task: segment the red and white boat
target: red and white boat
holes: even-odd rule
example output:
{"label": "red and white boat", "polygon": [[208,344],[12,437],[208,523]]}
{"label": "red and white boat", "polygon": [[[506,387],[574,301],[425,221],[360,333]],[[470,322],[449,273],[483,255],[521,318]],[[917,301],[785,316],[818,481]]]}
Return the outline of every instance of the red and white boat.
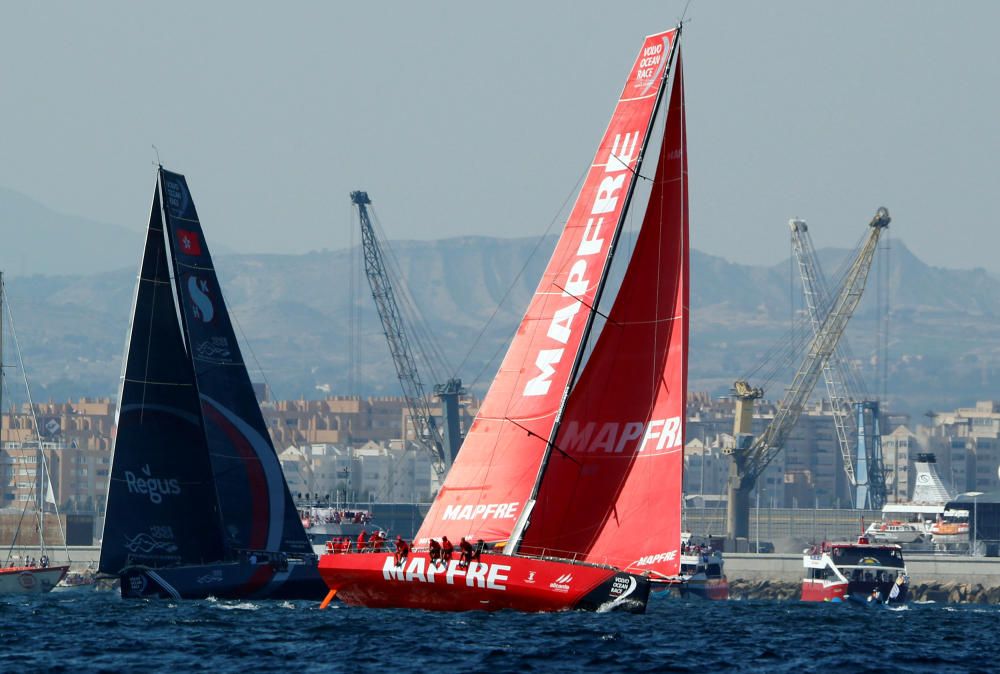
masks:
{"label": "red and white boat", "polygon": [[0,595],[15,594],[36,594],[50,591],[66,576],[69,566],[61,566],[39,567],[25,566],[23,567],[10,567],[0,569]]}
{"label": "red and white boat", "polygon": [[[514,339],[443,486],[417,534],[414,553],[399,567],[388,553],[323,555],[319,571],[334,596],[350,605],[455,610],[508,608],[521,610],[604,609],[644,610],[652,580],[679,574],[680,513],[688,334],[688,213],[684,97],[678,28],[645,38],[569,218]],[[433,571],[426,551],[430,541],[442,537],[484,543],[484,552],[465,569],[452,562]],[[630,236],[620,237],[625,225],[635,228]]]}
{"label": "red and white boat", "polygon": [[856,543],[824,543],[804,551],[803,561],[806,572],[802,587],[802,601],[842,602],[850,599],[864,603],[899,604],[906,602],[909,582],[900,545],[872,544],[862,535]]}

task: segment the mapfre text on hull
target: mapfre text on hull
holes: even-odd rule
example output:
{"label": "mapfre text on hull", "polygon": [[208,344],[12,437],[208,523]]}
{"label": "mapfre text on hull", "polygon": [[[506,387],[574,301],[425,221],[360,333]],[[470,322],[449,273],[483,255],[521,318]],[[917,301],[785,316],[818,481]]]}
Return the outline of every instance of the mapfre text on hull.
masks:
{"label": "mapfre text on hull", "polygon": [[320,574],[338,599],[349,605],[379,608],[414,608],[443,611],[492,610],[512,609],[530,611],[590,610],[644,612],[650,591],[648,579],[611,568],[551,559],[485,554],[463,566],[459,559],[432,562],[427,553],[412,553],[398,564],[391,553],[326,554],[320,561]]}

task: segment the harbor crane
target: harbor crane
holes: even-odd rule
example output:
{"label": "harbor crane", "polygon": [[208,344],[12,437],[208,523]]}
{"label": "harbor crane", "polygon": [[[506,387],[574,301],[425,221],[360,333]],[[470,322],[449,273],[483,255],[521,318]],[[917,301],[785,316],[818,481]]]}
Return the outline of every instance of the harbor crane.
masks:
{"label": "harbor crane", "polygon": [[[843,465],[856,508],[882,509],[886,499],[885,473],[882,466],[881,443],[866,437],[866,426],[878,426],[878,405],[864,394],[865,387],[858,373],[848,366],[848,350],[846,337],[842,337],[822,368]],[[825,313],[831,305],[831,295],[828,284],[819,264],[807,223],[798,219],[789,220],[792,245],[802,284],[806,308],[814,336],[819,334]],[[858,440],[857,456],[852,456],[851,438]],[[873,417],[872,422],[866,423],[868,417]]]}
{"label": "harbor crane", "polygon": [[459,419],[459,396],[465,393],[460,378],[451,378],[445,384],[434,386],[434,394],[441,399],[444,409],[445,430],[443,434],[434,417],[404,327],[404,323],[386,267],[381,247],[373,226],[368,207],[372,203],[366,191],[353,191],[350,196],[359,213],[362,236],[362,244],[365,270],[381,323],[404,395],[411,420],[414,425],[417,442],[431,454],[434,470],[440,479],[450,468],[461,442]]}
{"label": "harbor crane", "polygon": [[727,486],[727,537],[731,539],[749,538],[749,497],[763,471],[781,450],[802,412],[826,364],[836,348],[849,320],[862,296],[880,236],[890,223],[888,210],[881,206],[869,224],[869,229],[821,324],[807,347],[806,355],[777,409],[774,418],[762,434],[755,439],[750,433],[754,401],[763,396],[763,390],[744,381],[736,381],[736,411],[734,423],[735,445],[725,451],[731,456]]}

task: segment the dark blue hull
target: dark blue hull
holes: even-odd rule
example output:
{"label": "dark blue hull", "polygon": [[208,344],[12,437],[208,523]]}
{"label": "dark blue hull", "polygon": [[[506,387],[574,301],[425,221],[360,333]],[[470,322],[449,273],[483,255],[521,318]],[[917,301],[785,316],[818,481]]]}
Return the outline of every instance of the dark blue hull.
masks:
{"label": "dark blue hull", "polygon": [[284,570],[269,564],[252,565],[245,562],[221,562],[210,564],[155,568],[142,566],[127,567],[120,573],[122,598],[141,598],[204,599],[211,596],[220,599],[259,599],[322,600],[328,590],[319,573],[316,563],[290,563]]}

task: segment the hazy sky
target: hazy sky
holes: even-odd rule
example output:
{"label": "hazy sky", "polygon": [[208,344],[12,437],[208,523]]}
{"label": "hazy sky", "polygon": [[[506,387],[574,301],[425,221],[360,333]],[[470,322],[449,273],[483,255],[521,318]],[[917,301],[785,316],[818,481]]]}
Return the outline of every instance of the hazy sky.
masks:
{"label": "hazy sky", "polygon": [[[141,230],[145,225],[154,177],[152,144],[157,144],[165,167],[186,174],[210,240],[241,252],[296,252],[345,246],[350,240],[349,190],[368,189],[384,228],[392,238],[434,238],[466,234],[528,236],[543,232],[589,162],[644,35],[674,26],[685,2],[288,2],[129,2],[4,2],[0,19],[0,183],[58,210]],[[1000,63],[996,43],[1000,2],[760,2],[692,0],[683,44],[687,85],[693,246],[738,262],[773,264],[788,254],[787,218],[807,218],[817,245],[853,246],[876,207],[885,204],[894,216],[893,229],[923,260],[940,266],[1000,268],[995,201],[1000,174]]]}

